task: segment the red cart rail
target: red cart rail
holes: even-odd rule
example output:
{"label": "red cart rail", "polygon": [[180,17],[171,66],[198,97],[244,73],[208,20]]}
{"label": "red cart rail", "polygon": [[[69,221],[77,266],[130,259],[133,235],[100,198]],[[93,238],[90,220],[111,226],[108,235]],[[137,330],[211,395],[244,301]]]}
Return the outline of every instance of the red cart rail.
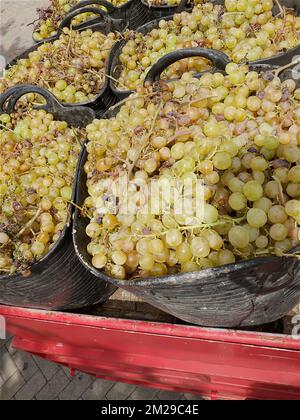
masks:
{"label": "red cart rail", "polygon": [[238,399],[287,399],[300,400],[300,341],[288,336],[228,330],[209,329],[205,328],[100,317],[85,315],[52,312],[0,306],[0,314],[6,318],[8,331],[14,336],[13,346],[17,348],[69,367],[72,372],[78,370],[101,378],[182,392],[190,392],[213,398]]}

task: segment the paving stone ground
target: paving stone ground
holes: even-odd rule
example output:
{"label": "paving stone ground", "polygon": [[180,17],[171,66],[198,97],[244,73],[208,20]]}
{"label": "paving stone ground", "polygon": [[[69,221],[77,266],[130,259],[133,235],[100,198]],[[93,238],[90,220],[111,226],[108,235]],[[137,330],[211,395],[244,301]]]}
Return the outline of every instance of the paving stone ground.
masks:
{"label": "paving stone ground", "polygon": [[78,373],[75,378],[71,378],[67,370],[60,366],[42,359],[23,352],[19,352],[14,350],[11,345],[11,339],[0,341],[0,400],[101,400],[197,400],[202,398],[188,394],[182,394],[120,383],[96,379],[82,373]]}

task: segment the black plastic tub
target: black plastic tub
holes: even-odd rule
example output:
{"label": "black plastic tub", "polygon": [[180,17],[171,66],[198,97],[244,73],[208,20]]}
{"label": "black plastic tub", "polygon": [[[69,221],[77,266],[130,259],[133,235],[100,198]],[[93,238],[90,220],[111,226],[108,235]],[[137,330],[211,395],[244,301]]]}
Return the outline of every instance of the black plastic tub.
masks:
{"label": "black plastic tub", "polygon": [[[109,16],[115,19],[119,19],[124,21],[124,26],[129,29],[135,29],[142,25],[151,20],[151,14],[149,10],[143,6],[141,0],[129,0],[124,4],[118,7],[115,6],[107,0],[82,0],[72,8],[71,12],[78,9],[82,9],[81,13],[85,12],[83,8],[87,6],[98,5],[102,6],[106,9]],[[89,21],[93,23],[93,19]]]}
{"label": "black plastic tub", "polygon": [[[122,90],[118,88],[116,80],[118,80],[120,73],[121,64],[119,60],[119,57],[126,42],[124,41],[119,41],[113,48],[111,52],[111,71],[110,75],[114,78],[109,81],[111,90],[118,99],[121,100],[127,97],[132,92],[128,90]],[[249,64],[258,65],[268,65],[283,66],[300,57],[300,45],[283,53],[281,53],[267,59],[263,59],[252,62]],[[145,35],[158,27],[160,20],[163,19],[167,21],[173,19],[174,12],[163,18],[157,18],[149,22],[137,29],[137,31]],[[300,2],[297,0],[280,0],[281,5],[295,10],[296,14],[300,16]],[[224,0],[211,0],[211,3],[224,5]],[[278,14],[279,12],[278,6],[274,6],[274,15]],[[140,0],[145,1],[147,0]]]}
{"label": "black plastic tub", "polygon": [[189,0],[180,0],[180,2],[176,5],[169,5],[165,4],[159,5],[152,5],[146,0],[141,0],[141,2],[146,10],[148,10],[151,19],[163,18],[174,14],[175,13],[179,13],[185,10],[191,10],[191,6]]}
{"label": "black plastic tub", "polygon": [[[74,244],[77,255],[82,264],[101,280],[107,281],[134,294],[156,307],[184,321],[204,326],[225,328],[256,326],[272,322],[285,316],[300,301],[300,261],[295,258],[268,256],[240,262],[216,268],[204,270],[192,273],[185,273],[155,278],[149,278],[138,280],[117,280],[94,268],[91,263],[91,258],[87,251],[89,240],[85,232],[88,220],[80,216],[79,210],[75,210],[73,237]],[[167,66],[179,59],[191,56],[191,50],[182,50],[170,54],[162,58],[150,71],[147,80],[154,83]],[[82,206],[87,195],[86,176],[83,166],[87,158],[86,150],[83,156],[82,166],[79,171],[78,187],[76,201],[78,205]],[[223,56],[216,52],[215,66],[222,62],[221,71],[225,64]],[[275,68],[264,65],[252,67],[259,71],[270,70]],[[104,118],[110,118],[118,112],[119,108],[115,109],[104,114]],[[287,72],[281,76],[287,78]],[[299,251],[300,247],[293,251]]]}
{"label": "black plastic tub", "polygon": [[[96,8],[85,8],[86,12],[90,11],[101,17],[101,21],[98,22],[91,25],[86,22],[80,25],[79,32],[89,29],[95,32],[101,32],[105,34],[115,31],[121,32],[124,28],[124,21],[118,19],[114,19],[101,10]],[[88,107],[98,112],[102,110],[103,111],[115,103],[116,99],[109,86],[109,78],[105,76],[104,84],[102,88],[92,101],[81,103],[64,103],[64,107],[72,107],[77,106]],[[38,49],[42,45],[46,43],[53,42],[59,38],[59,34],[55,36],[42,41],[29,48],[13,60],[6,66],[6,71],[18,61],[18,60],[27,58],[30,53]],[[74,17],[81,13],[81,9],[77,9],[73,14],[70,14],[62,21],[60,28],[69,27],[71,22]],[[112,55],[109,55],[105,67],[105,75],[110,73]],[[1,100],[2,94],[0,94],[0,102]]]}
{"label": "black plastic tub", "polygon": [[[57,34],[59,35],[65,24],[71,25],[73,18],[84,13],[93,13],[99,16],[91,16],[85,21],[73,27],[73,29],[79,30],[83,28],[87,28],[95,24],[103,22],[103,20],[119,20],[119,28],[115,26],[112,30],[122,31],[125,29],[135,29],[149,21],[151,18],[150,12],[144,7],[140,0],[130,0],[121,6],[120,7],[116,7],[110,2],[106,0],[83,0],[74,5],[62,20],[57,29]],[[94,6],[102,6],[101,10],[103,14],[101,15],[96,12],[100,9]],[[47,42],[54,37],[48,37],[39,42]],[[37,43],[37,41],[33,38],[33,42]]]}
{"label": "black plastic tub", "polygon": [[[119,89],[117,81],[120,75],[120,71],[121,65],[119,58],[120,54],[121,54],[122,50],[126,43],[127,42],[123,40],[116,43],[112,49],[110,55],[110,76],[112,76],[109,81],[109,85],[111,90],[115,96],[118,100],[122,100],[128,97],[133,92],[129,90],[123,90]],[[144,35],[150,32],[154,29],[157,28],[159,23],[161,19],[158,19],[150,21],[136,30]],[[167,21],[172,20],[173,15],[167,17],[163,19]]]}
{"label": "black plastic tub", "polygon": [[[70,204],[69,211],[69,218],[60,238],[48,254],[30,267],[32,275],[25,277],[19,274],[9,275],[0,275],[0,304],[48,310],[68,310],[90,306],[99,303],[105,302],[115,290],[115,286],[99,279],[95,276],[80,263],[74,251],[72,239],[72,216],[74,208]],[[67,108],[58,103],[53,95],[35,86],[24,85],[20,87],[10,89],[0,103],[0,114],[13,112],[17,99],[27,93],[34,92],[44,96],[48,104],[42,108],[54,114],[55,119],[67,121],[70,125],[84,127],[96,117],[93,110],[81,107]],[[73,192],[73,201],[76,194],[77,180],[85,147],[83,147],[79,160],[75,178]],[[7,100],[8,107],[2,108]]]}

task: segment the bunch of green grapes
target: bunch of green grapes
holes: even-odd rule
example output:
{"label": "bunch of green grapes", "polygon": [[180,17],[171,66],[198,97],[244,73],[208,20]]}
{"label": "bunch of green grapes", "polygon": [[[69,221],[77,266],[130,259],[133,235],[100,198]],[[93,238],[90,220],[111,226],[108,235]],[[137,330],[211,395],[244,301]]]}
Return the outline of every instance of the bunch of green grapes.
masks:
{"label": "bunch of green grapes", "polygon": [[5,72],[4,77],[0,78],[0,93],[13,86],[24,83],[37,85],[47,89],[53,93],[60,101],[70,103],[82,103],[94,100],[96,96],[101,90],[105,81],[105,71],[106,61],[112,47],[117,40],[117,35],[111,33],[107,35],[89,30],[79,32],[68,29],[64,29],[64,33],[55,41],[42,44],[34,51],[29,53],[28,57],[19,60]]}
{"label": "bunch of green grapes", "polygon": [[29,269],[32,264],[47,254],[58,240],[69,218],[69,207],[72,196],[74,177],[79,156],[85,135],[82,130],[71,128],[65,121],[55,121],[53,115],[41,110],[9,115],[5,114],[1,115],[0,142],[1,151],[0,164],[0,273],[12,274],[20,271],[25,275],[30,274]]}
{"label": "bunch of green grapes", "polygon": [[270,254],[283,255],[300,243],[300,91],[293,80],[281,81],[275,73],[260,74],[233,63],[227,66],[226,73],[206,74],[196,80],[191,73],[185,73],[182,78],[168,83],[162,81],[153,87],[147,86],[131,96],[114,117],[95,121],[87,127],[89,141],[87,145],[88,157],[84,167],[87,177],[88,195],[82,208],[90,219],[85,233],[91,239],[87,249],[91,257],[93,266],[116,278],[127,279],[187,272],[220,266],[242,260]]}
{"label": "bunch of green grapes", "polygon": [[[36,23],[35,28],[33,35],[34,40],[38,42],[53,36],[57,35],[57,30],[61,22],[66,15],[70,12],[71,8],[81,1],[79,0],[50,0],[50,6],[44,9],[39,9],[39,18]],[[72,24],[74,26],[86,21],[91,17],[94,16],[93,13],[84,13],[79,15],[73,19]],[[112,4],[117,7],[119,7],[126,3],[129,0],[107,0]],[[94,6],[105,10],[105,7],[98,5]]]}
{"label": "bunch of green grapes", "polygon": [[[283,9],[283,13],[276,17],[272,16],[273,0],[226,0],[224,6],[207,3],[197,5],[191,13],[185,12],[174,15],[173,19],[168,21],[161,20],[157,28],[145,35],[138,33],[131,37],[123,48],[120,57],[121,68],[117,69],[118,74],[115,75],[118,79],[120,89],[127,89],[134,90],[142,83],[151,67],[165,54],[181,48],[194,47],[211,48],[225,52],[233,62],[238,63],[257,60],[270,57],[299,45],[300,41],[300,17],[296,17],[291,10]],[[167,78],[182,74],[186,71],[192,70],[197,71],[206,70],[208,63],[204,60],[195,59],[183,60],[170,68],[165,75]]]}

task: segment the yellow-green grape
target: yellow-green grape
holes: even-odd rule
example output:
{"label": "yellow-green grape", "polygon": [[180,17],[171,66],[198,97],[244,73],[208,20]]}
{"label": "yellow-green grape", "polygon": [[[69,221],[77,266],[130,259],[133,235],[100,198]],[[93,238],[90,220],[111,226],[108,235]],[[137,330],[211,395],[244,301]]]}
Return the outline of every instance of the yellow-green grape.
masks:
{"label": "yellow-green grape", "polygon": [[250,181],[246,183],[243,188],[243,192],[245,196],[248,200],[253,202],[258,200],[262,197],[263,193],[263,189],[261,185],[256,181]]}
{"label": "yellow-green grape", "polygon": [[45,111],[23,110],[9,116],[5,114],[1,117],[0,142],[1,151],[0,164],[0,272],[11,274],[18,272],[28,275],[31,264],[45,256],[59,239],[65,227],[69,217],[69,210],[74,187],[73,184],[78,158],[81,148],[80,144],[85,138],[84,131],[70,127],[63,121],[55,121],[53,116]]}
{"label": "yellow-green grape", "polygon": [[5,74],[0,80],[0,93],[15,85],[27,83],[40,86],[49,90],[62,102],[71,103],[85,103],[94,100],[96,95],[100,93],[105,81],[105,69],[106,63],[110,50],[118,39],[117,35],[112,33],[105,35],[99,32],[93,32],[89,29],[79,33],[73,30],[65,29],[57,40],[40,45],[36,50],[29,53],[27,58],[18,60]]}
{"label": "yellow-green grape", "polygon": [[[226,69],[226,74],[205,74],[197,79],[191,72],[185,72],[181,78],[142,88],[119,107],[116,115],[108,119],[94,120],[88,127],[87,161],[84,166],[87,177],[88,196],[83,205],[91,219],[86,232],[90,240],[87,250],[95,267],[118,279],[134,280],[138,278],[158,277],[208,269],[263,255],[284,254],[299,244],[300,204],[299,195],[300,109],[300,93],[292,98],[284,92],[294,92],[295,85],[292,80],[283,81],[250,71],[248,67],[230,63]],[[125,177],[128,181],[128,187],[115,185]],[[45,151],[45,158],[55,161],[58,157]],[[60,193],[67,192],[57,180],[56,184]],[[9,215],[12,210],[5,202],[4,209]],[[46,200],[43,204],[46,210],[49,204]],[[36,240],[43,242],[44,235]],[[42,185],[47,188],[47,182]]]}
{"label": "yellow-green grape", "polygon": [[253,208],[249,210],[247,214],[247,220],[250,226],[254,227],[255,228],[262,228],[267,222],[267,216],[265,212],[259,208]]}
{"label": "yellow-green grape", "polygon": [[235,226],[229,232],[228,237],[229,241],[234,248],[238,248],[241,249],[245,248],[249,244],[250,240],[248,231],[244,228],[243,227]]}
{"label": "yellow-green grape", "polygon": [[104,268],[107,262],[107,259],[105,255],[103,254],[97,254],[93,256],[92,263],[95,268],[100,269]]}

